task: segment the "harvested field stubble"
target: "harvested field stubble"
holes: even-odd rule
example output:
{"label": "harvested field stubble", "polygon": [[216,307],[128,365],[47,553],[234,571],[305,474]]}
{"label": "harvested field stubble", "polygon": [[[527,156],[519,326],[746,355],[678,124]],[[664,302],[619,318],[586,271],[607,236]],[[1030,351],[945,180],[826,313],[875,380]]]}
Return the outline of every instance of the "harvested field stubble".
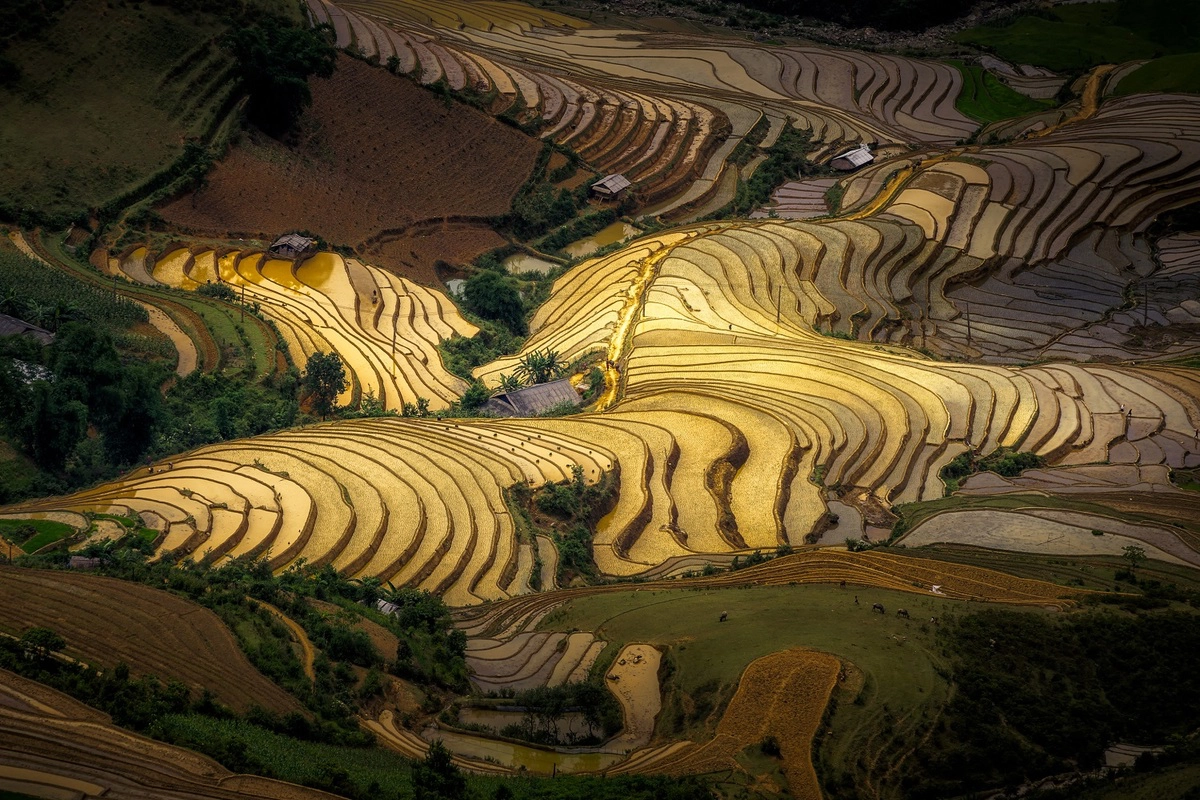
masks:
{"label": "harvested field stubble", "polygon": [[832,655],[805,650],[788,650],[757,659],[747,667],[711,741],[679,751],[648,766],[647,771],[674,774],[708,773],[739,768],[736,758],[745,749],[759,745],[768,735],[778,742],[791,797],[819,800],[822,796],[811,758],[812,742],[841,669],[840,661]]}
{"label": "harvested field stubble", "polygon": [[254,798],[274,800],[334,800],[335,795],[257,776],[235,775],[212,760],[185,749],[167,745],[113,726],[105,716],[58,692],[5,671],[0,671],[0,751],[5,755],[0,767],[0,786],[36,797],[177,798],[181,800],[236,800]]}
{"label": "harvested field stubble", "polygon": [[18,635],[28,627],[50,627],[67,641],[66,652],[98,668],[111,668],[124,661],[136,675],[154,675],[164,681],[180,680],[196,697],[207,688],[219,701],[242,713],[255,704],[278,714],[300,710],[300,703],[258,672],[245,657],[231,633],[216,615],[199,605],[166,592],[114,579],[68,573],[0,567],[0,625],[10,634]]}

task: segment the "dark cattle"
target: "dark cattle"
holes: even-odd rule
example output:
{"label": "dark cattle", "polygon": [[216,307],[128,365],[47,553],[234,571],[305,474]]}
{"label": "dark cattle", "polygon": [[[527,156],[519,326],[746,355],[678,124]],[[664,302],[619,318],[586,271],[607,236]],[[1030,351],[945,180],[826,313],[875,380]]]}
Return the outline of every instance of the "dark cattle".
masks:
{"label": "dark cattle", "polygon": [[723,622],[727,621],[728,617],[728,612],[722,612],[719,618],[719,622]]}
{"label": "dark cattle", "polygon": [[885,615],[886,612],[884,606],[880,603],[874,603],[871,609]]}
{"label": "dark cattle", "polygon": [[902,617],[906,619],[910,618],[909,612],[905,609],[897,609],[897,617]]}

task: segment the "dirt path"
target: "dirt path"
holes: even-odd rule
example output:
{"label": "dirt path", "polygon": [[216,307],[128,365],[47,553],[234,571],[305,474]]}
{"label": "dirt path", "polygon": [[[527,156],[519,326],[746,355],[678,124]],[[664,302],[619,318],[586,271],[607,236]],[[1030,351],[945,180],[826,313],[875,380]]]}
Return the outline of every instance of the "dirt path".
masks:
{"label": "dirt path", "polygon": [[604,746],[604,750],[611,752],[630,752],[647,745],[653,736],[655,721],[661,708],[661,694],[658,677],[658,671],[662,653],[650,644],[627,644],[617,657],[607,675],[605,682],[622,707],[624,722],[623,731]]}
{"label": "dirt path", "polygon": [[300,645],[303,652],[302,664],[306,675],[310,680],[315,681],[315,672],[314,667],[315,651],[306,633],[301,626],[276,607],[268,603],[258,600],[254,600],[279,619],[290,631]]}
{"label": "dirt path", "polygon": [[170,339],[177,350],[178,358],[175,373],[181,377],[187,376],[197,369],[199,362],[199,354],[195,344],[171,317],[159,308],[148,303],[138,300],[139,305],[146,309],[151,325]]}

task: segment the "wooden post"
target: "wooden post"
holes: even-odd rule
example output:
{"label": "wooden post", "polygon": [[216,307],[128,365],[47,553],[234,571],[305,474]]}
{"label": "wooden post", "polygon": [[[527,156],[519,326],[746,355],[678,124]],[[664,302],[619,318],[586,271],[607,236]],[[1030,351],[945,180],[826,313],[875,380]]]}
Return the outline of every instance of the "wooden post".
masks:
{"label": "wooden post", "polygon": [[245,282],[243,281],[241,288],[241,322],[245,323],[244,322],[245,308]]}
{"label": "wooden post", "polygon": [[[395,379],[395,366],[396,362],[395,357],[396,340],[397,330],[396,318],[394,316],[393,323],[393,331],[391,345],[391,370],[392,378]],[[397,307],[397,316],[398,314],[398,305]]]}
{"label": "wooden post", "polygon": [[1148,303],[1149,287],[1148,284],[1144,287],[1143,317],[1143,327],[1148,326]]}
{"label": "wooden post", "polygon": [[967,343],[969,347],[972,342],[972,335],[970,314],[969,307],[969,301],[965,305],[965,314],[967,330]]}
{"label": "wooden post", "polygon": [[781,293],[782,287],[781,285],[777,287],[776,296],[776,325],[779,326],[781,317]]}

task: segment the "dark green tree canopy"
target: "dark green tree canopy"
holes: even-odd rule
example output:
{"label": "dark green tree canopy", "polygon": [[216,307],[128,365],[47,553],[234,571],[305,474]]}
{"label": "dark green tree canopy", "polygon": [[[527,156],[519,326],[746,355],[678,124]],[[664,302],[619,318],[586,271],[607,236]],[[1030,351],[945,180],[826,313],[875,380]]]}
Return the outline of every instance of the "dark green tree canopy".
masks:
{"label": "dark green tree canopy", "polygon": [[225,37],[224,44],[237,60],[239,78],[243,88],[249,95],[247,114],[250,121],[269,134],[278,136],[290,129],[304,109],[311,104],[311,92],[307,80],[310,75],[329,78],[335,69],[337,51],[330,39],[331,30],[327,24],[312,29],[292,27],[283,19],[269,18],[253,26],[232,31]]}
{"label": "dark green tree canopy", "polygon": [[511,279],[504,275],[494,271],[485,269],[478,272],[467,280],[463,288],[465,301],[470,310],[484,318],[500,321],[513,332],[521,335],[525,333],[524,305],[519,292]]}
{"label": "dark green tree canopy", "polygon": [[346,373],[340,357],[336,352],[325,353],[315,352],[307,360],[304,377],[304,387],[311,394],[314,410],[325,418],[332,412],[338,396],[346,389]]}

